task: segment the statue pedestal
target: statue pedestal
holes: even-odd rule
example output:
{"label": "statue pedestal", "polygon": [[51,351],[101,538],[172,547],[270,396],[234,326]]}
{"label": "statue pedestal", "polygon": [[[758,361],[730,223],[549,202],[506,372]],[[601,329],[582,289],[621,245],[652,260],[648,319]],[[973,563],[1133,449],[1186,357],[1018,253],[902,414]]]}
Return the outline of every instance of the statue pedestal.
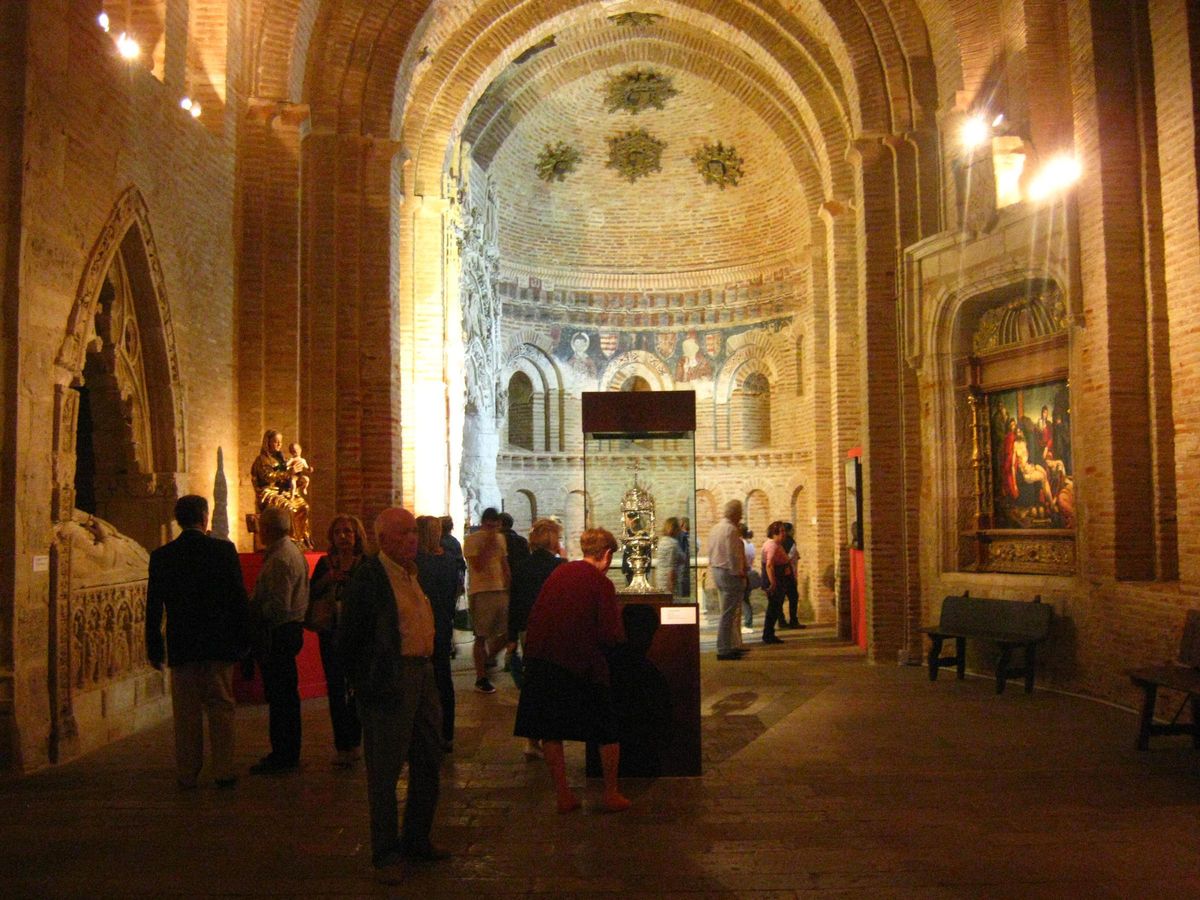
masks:
{"label": "statue pedestal", "polygon": [[[297,664],[300,699],[307,699],[326,696],[327,692],[323,667],[321,662],[318,635],[305,629],[303,646],[297,657]],[[260,704],[266,702],[260,673],[256,665],[250,677],[245,676],[242,665],[237,665],[234,671],[234,695],[237,702],[247,704]],[[253,592],[254,584],[263,563],[263,553],[239,553],[244,583],[248,594]],[[317,562],[323,554],[318,552],[305,552],[310,579]]]}

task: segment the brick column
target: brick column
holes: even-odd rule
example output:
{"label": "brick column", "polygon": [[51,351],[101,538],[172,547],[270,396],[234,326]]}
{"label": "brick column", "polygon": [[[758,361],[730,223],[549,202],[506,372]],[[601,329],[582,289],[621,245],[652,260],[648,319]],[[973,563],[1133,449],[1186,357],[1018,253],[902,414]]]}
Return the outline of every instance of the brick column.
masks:
{"label": "brick column", "polygon": [[1082,525],[1088,536],[1083,555],[1087,571],[1121,579],[1154,578],[1154,519],[1148,361],[1141,138],[1137,84],[1137,40],[1131,39],[1132,11],[1124,0],[1071,0],[1070,31],[1077,153],[1084,174],[1077,190],[1082,306],[1087,324],[1080,334],[1071,397],[1077,409],[1076,457],[1084,461],[1081,482]]}
{"label": "brick column", "polygon": [[[247,117],[239,133],[240,170],[238,187],[241,233],[237,286],[238,302],[238,391],[239,459],[250,463],[257,456],[264,431],[271,427],[284,433],[285,442],[300,438],[299,399],[300,352],[299,329],[299,210],[300,130],[308,109],[265,101],[250,102]],[[253,493],[247,472],[238,472],[239,508],[248,512],[254,510]],[[244,535],[244,525],[233,523],[233,534]]]}
{"label": "brick column", "polygon": [[854,215],[846,204],[837,200],[830,200],[821,205],[820,218],[825,227],[826,282],[828,293],[828,342],[829,366],[832,373],[829,402],[832,449],[833,514],[832,519],[836,598],[839,637],[850,639],[850,620],[848,530],[845,508],[845,460],[849,451],[861,442],[860,365],[858,326],[859,285],[858,234]]}
{"label": "brick column", "polygon": [[903,643],[907,598],[908,559],[905,544],[905,425],[902,400],[896,306],[896,270],[898,249],[896,209],[896,176],[893,155],[879,140],[855,140],[850,156],[859,183],[858,248],[860,262],[861,292],[858,307],[858,364],[867,375],[859,387],[860,407],[863,411],[864,519],[869,655],[873,662],[894,662]]}
{"label": "brick column", "polygon": [[[1200,153],[1197,138],[1200,118],[1200,17],[1195,3],[1185,0],[1158,0],[1149,6],[1158,119],[1158,161],[1161,174],[1162,224],[1164,235],[1165,303],[1170,312],[1168,323],[1171,372],[1170,394],[1176,399],[1173,410],[1173,455],[1179,522],[1200,522],[1200,468],[1195,463],[1200,454],[1200,405],[1193,398],[1200,397],[1200,339],[1193,327],[1200,315],[1200,215],[1200,193],[1196,168]],[[1200,584],[1200,530],[1186,527],[1178,532],[1178,575],[1183,584],[1194,587]],[[1154,325],[1156,333],[1164,327],[1163,315],[1156,310]],[[1164,504],[1163,517],[1171,515],[1170,504]]]}

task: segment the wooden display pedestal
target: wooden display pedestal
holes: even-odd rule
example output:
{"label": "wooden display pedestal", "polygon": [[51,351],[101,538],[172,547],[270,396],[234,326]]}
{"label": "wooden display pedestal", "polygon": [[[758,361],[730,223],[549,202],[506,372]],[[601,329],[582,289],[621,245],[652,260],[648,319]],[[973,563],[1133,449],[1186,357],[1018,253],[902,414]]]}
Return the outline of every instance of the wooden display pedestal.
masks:
{"label": "wooden display pedestal", "polygon": [[[699,776],[701,772],[699,609],[696,603],[675,603],[670,594],[617,594],[628,642],[610,655],[610,671],[621,746],[620,775],[626,777]],[[597,745],[587,745],[587,776],[601,776]]]}

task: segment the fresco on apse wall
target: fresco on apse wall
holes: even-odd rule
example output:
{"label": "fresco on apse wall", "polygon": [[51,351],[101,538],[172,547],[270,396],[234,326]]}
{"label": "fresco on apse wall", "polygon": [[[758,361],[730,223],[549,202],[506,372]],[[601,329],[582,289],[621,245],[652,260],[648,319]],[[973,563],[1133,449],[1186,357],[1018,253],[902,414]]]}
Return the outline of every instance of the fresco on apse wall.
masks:
{"label": "fresco on apse wall", "polygon": [[1056,381],[1038,385],[987,394],[991,438],[993,522],[995,528],[1073,528],[1075,523],[1075,494],[1071,445],[1069,395],[1067,381]]}
{"label": "fresco on apse wall", "polygon": [[597,378],[613,356],[633,350],[645,351],[658,356],[677,384],[711,381],[726,360],[729,340],[737,335],[750,331],[778,332],[790,324],[792,318],[788,317],[723,330],[617,331],[553,328],[550,333],[555,343],[553,355],[580,376]]}

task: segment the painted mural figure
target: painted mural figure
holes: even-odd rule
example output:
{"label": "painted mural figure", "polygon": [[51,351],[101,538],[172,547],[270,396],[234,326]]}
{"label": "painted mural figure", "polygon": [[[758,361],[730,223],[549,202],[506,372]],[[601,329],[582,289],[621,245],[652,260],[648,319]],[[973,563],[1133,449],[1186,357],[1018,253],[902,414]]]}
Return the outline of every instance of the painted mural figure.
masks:
{"label": "painted mural figure", "polygon": [[676,364],[675,381],[680,382],[687,382],[704,378],[711,378],[713,374],[712,362],[700,349],[698,341],[694,337],[690,336],[682,342],[681,348],[682,353]]}
{"label": "painted mural figure", "polygon": [[590,338],[585,332],[577,332],[572,336],[570,344],[572,352],[569,363],[573,370],[582,376],[591,378],[596,376],[596,368],[595,363],[587,353],[590,346]]}

